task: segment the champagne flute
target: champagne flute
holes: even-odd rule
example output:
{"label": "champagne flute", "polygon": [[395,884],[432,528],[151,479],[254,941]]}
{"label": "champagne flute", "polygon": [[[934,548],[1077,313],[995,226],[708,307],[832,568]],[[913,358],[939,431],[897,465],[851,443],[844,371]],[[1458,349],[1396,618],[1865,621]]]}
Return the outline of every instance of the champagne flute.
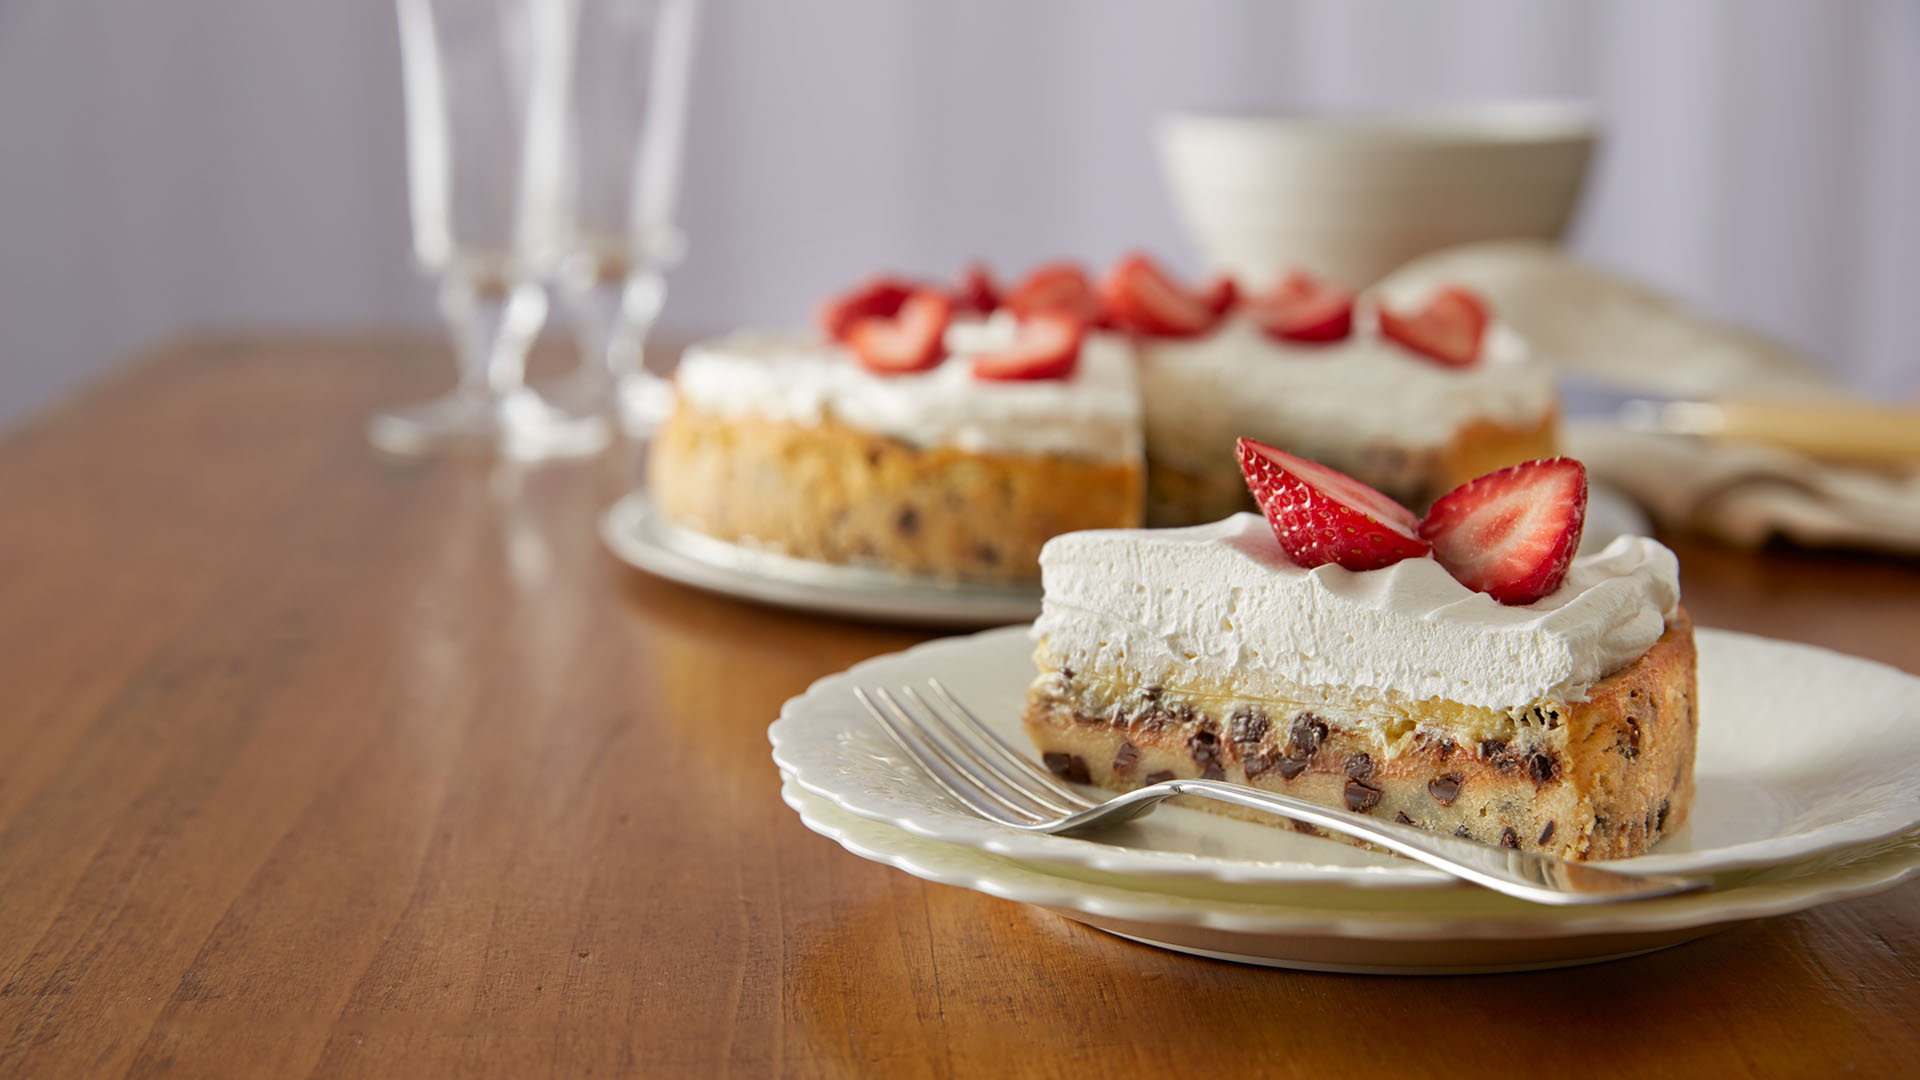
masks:
{"label": "champagne flute", "polygon": [[545,322],[548,302],[537,273],[553,257],[552,207],[559,195],[562,133],[570,51],[570,0],[398,0],[414,257],[424,271],[440,276],[439,308],[450,329],[460,371],[455,389],[439,399],[378,413],[368,423],[368,437],[378,448],[398,454],[417,455],[462,448],[489,449],[520,460],[592,454],[605,446],[611,432],[598,414],[544,399],[523,383],[527,350]]}
{"label": "champagne flute", "polygon": [[665,301],[665,272],[684,252],[684,238],[674,223],[698,0],[570,0],[575,14],[564,133],[562,195],[553,205],[558,252],[553,280],[572,322],[581,353],[580,368],[549,396],[581,410],[597,406],[608,409],[630,435],[645,436],[657,425],[672,401],[667,382],[643,368],[644,343]]}

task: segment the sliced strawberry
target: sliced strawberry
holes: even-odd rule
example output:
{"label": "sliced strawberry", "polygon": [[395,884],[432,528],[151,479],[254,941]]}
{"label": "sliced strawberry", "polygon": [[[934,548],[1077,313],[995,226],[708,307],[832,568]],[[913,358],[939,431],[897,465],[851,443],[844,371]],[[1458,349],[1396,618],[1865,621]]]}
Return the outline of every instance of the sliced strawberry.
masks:
{"label": "sliced strawberry", "polygon": [[1249,487],[1266,516],[1282,548],[1293,561],[1307,569],[1331,562],[1350,570],[1372,570],[1428,553],[1430,545],[1416,533],[1419,522],[1414,514],[1384,494],[1336,470],[1243,437],[1237,442],[1238,457]]}
{"label": "sliced strawberry", "polygon": [[1588,490],[1586,470],[1578,460],[1562,457],[1524,462],[1469,481],[1438,499],[1419,528],[1420,535],[1431,543],[1437,560],[1461,583],[1504,604],[1528,604],[1558,589],[1578,548],[1583,529]]}
{"label": "sliced strawberry", "polygon": [[1489,319],[1488,308],[1477,294],[1457,286],[1446,286],[1436,292],[1422,311],[1412,314],[1396,313],[1383,303],[1379,307],[1380,329],[1383,337],[1397,342],[1418,354],[1447,366],[1468,367],[1479,359],[1481,342]]}
{"label": "sliced strawberry", "polygon": [[988,316],[1002,305],[998,288],[989,270],[984,263],[976,261],[965,266],[954,292],[955,314]]}
{"label": "sliced strawberry", "polygon": [[1099,325],[1101,318],[1099,302],[1086,271],[1075,262],[1057,261],[1036,267],[1004,296],[1003,306],[1022,319],[1046,311],[1065,311],[1078,316],[1089,325]]}
{"label": "sliced strawberry", "polygon": [[925,370],[938,365],[944,356],[943,339],[952,317],[953,302],[943,290],[923,289],[908,297],[894,317],[870,316],[855,323],[849,333],[848,343],[862,366],[878,374],[898,374]]}
{"label": "sliced strawberry", "polygon": [[879,275],[846,292],[829,299],[819,310],[819,321],[823,332],[832,340],[847,342],[853,326],[865,318],[876,317],[891,318],[899,313],[903,305],[921,287],[912,281],[889,275]]}
{"label": "sliced strawberry", "polygon": [[1076,371],[1086,327],[1084,322],[1074,315],[1058,311],[1043,311],[1021,321],[1017,339],[1009,348],[997,353],[979,355],[974,361],[972,371],[974,377],[985,380],[1035,380],[1068,378]]}
{"label": "sliced strawberry", "polygon": [[1236,281],[1230,276],[1222,274],[1215,277],[1203,291],[1202,297],[1208,308],[1215,316],[1224,316],[1234,308],[1241,298]]}
{"label": "sliced strawberry", "polygon": [[1146,254],[1135,253],[1122,259],[1103,282],[1100,291],[1102,305],[1110,321],[1119,329],[1151,336],[1181,338],[1197,336],[1213,328],[1222,315],[1212,307],[1217,297],[1180,285]]}
{"label": "sliced strawberry", "polygon": [[1277,340],[1304,343],[1324,343],[1344,339],[1351,333],[1354,297],[1350,291],[1314,278],[1300,271],[1290,271],[1274,288],[1263,294],[1249,298],[1246,308],[1250,316],[1265,334]]}

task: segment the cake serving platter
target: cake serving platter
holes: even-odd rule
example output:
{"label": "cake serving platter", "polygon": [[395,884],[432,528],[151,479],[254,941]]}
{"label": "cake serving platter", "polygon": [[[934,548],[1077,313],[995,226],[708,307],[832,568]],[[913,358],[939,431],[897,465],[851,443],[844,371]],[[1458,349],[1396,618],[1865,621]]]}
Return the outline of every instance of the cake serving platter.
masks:
{"label": "cake serving platter", "polygon": [[[622,496],[603,513],[599,526],[602,540],[614,555],[633,567],[680,584],[744,600],[824,614],[897,624],[951,628],[983,628],[1030,621],[1040,613],[1041,592],[1038,586],[1011,587],[949,582],[866,567],[829,564],[715,539],[673,523],[657,511],[643,488]],[[1596,483],[1591,486],[1581,552],[1597,551],[1618,535],[1646,534],[1651,526],[1637,506],[1618,492]]]}
{"label": "cake serving platter", "polygon": [[1027,863],[927,837],[849,813],[788,779],[781,794],[809,828],[840,843],[849,852],[923,878],[1045,908],[1065,917],[1141,943],[1218,959],[1296,969],[1373,974],[1463,974],[1563,967],[1631,956],[1679,944],[1748,920],[1784,914],[1882,891],[1920,874],[1920,832],[1894,837],[1731,879],[1710,892],[1611,906],[1569,908],[1534,905],[1480,889],[1364,892],[1310,888],[1248,889],[1212,883],[1170,892],[1159,879],[1088,881],[1049,865]]}
{"label": "cake serving platter", "polygon": [[[1160,879],[1159,889],[1215,886],[1337,886],[1342,890],[1467,888],[1441,872],[1404,859],[1274,827],[1169,804],[1140,820],[1084,838],[1025,833],[977,817],[954,801],[894,746],[853,697],[853,688],[917,684],[936,676],[1014,746],[1032,745],[1018,722],[1026,689],[1034,675],[1027,627],[1008,627],[934,642],[868,660],[818,681],[786,705],[769,731],[775,761],[798,787],[846,812],[919,836],[1030,863],[1092,883],[1127,885],[1142,877]],[[1688,821],[1648,854],[1620,862],[1640,871],[1721,874],[1796,862],[1920,828],[1920,678],[1885,665],[1815,647],[1699,628],[1697,792]]]}
{"label": "cake serving platter", "polygon": [[830,564],[714,539],[673,523],[655,509],[644,488],[624,495],[603,513],[599,529],[604,543],[619,559],[650,574],[710,592],[781,607],[896,624],[958,628],[999,626],[1033,619],[1040,611],[1039,586],[1005,587],[948,582],[866,567]]}

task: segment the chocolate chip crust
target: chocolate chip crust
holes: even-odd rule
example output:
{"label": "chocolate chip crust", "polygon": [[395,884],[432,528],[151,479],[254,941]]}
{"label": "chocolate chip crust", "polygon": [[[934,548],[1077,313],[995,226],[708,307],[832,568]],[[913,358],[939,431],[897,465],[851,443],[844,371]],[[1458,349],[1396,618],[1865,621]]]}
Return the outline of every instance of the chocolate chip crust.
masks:
{"label": "chocolate chip crust", "polygon": [[[1446,445],[1426,449],[1403,447],[1385,443],[1344,447],[1304,447],[1289,439],[1284,431],[1242,433],[1331,466],[1415,509],[1428,507],[1438,496],[1469,480],[1515,463],[1557,454],[1557,416],[1550,412],[1537,425],[1511,426],[1484,419],[1465,424]],[[1148,447],[1147,520],[1152,526],[1182,526],[1214,521],[1236,512],[1257,510],[1239,470],[1231,439],[1222,445],[1217,459],[1205,470],[1174,463],[1156,454],[1151,440]]]}
{"label": "chocolate chip crust", "polygon": [[794,556],[836,563],[863,563],[935,577],[1012,583],[1037,580],[1039,549],[1053,535],[1081,529],[1138,527],[1142,511],[1142,466],[1136,462],[1084,461],[1058,457],[974,453],[951,447],[922,448],[831,421],[817,425],[710,414],[682,403],[654,437],[648,459],[648,483],[655,505],[673,521],[720,539],[753,542]]}
{"label": "chocolate chip crust", "polygon": [[[1638,855],[1683,823],[1690,807],[1697,724],[1695,654],[1691,623],[1682,609],[1647,654],[1596,684],[1585,702],[1541,702],[1521,712],[1506,738],[1484,739],[1427,722],[1393,748],[1336,709],[1233,700],[1230,688],[1177,689],[1099,686],[1067,669],[1045,669],[1030,689],[1023,720],[1049,768],[1064,776],[1121,791],[1173,777],[1224,779],[1486,842],[1586,861]],[[1199,808],[1270,823],[1279,818],[1200,800]]]}

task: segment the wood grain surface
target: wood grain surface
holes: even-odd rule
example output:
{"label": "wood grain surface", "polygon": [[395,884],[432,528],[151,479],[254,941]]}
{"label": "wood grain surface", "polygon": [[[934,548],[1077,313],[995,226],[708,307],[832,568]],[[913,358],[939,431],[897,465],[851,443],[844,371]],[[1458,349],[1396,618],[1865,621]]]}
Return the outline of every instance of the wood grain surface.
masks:
{"label": "wood grain surface", "polygon": [[[436,345],[377,340],[205,341],[168,348],[0,441],[0,1077],[139,1076],[1499,1076],[1503,1075],[1914,1076],[1920,1056],[1920,885],[1743,927],[1648,957],[1527,976],[1402,979],[1288,973],[1189,958],[1122,941],[1035,909],[921,881],[855,857],[806,830],[780,801],[763,731],[782,703],[818,677],[921,635],[764,609],[699,594],[625,570],[597,545],[594,515],[635,478],[629,451],[588,463],[526,468],[463,460],[397,465],[367,450],[359,426],[372,408],[436,391],[450,364]],[[1886,559],[1796,553],[1750,556],[1680,543],[1686,600],[1698,623],[1814,642],[1920,671],[1920,566]]]}

